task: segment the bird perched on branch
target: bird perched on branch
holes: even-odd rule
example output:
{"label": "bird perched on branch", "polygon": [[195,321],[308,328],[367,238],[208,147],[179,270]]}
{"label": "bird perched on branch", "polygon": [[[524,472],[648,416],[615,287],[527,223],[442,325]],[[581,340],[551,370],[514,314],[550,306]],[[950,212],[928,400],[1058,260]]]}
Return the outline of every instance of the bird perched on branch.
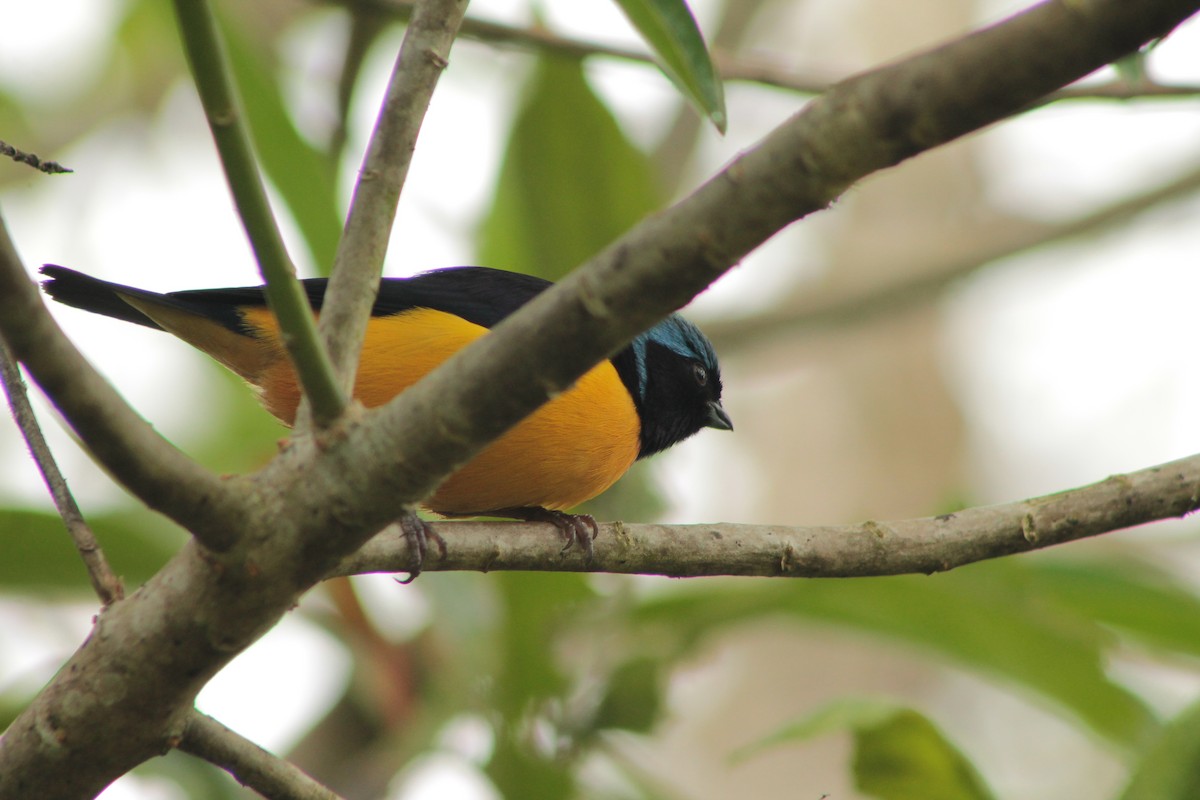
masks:
{"label": "bird perched on branch", "polygon": [[[578,541],[589,553],[598,528],[592,517],[564,512],[606,490],[637,460],[666,449],[707,427],[731,431],[732,424],[721,404],[722,382],[713,346],[694,325],[674,314],[650,329],[506,433],[442,483],[422,505],[445,516],[496,516],[553,522],[571,544]],[[356,396],[368,407],[382,405],[551,285],[541,278],[482,267],[456,267],[427,272],[408,279],[383,278],[363,342],[355,389]],[[288,426],[294,422],[301,389],[280,338],[278,323],[266,304],[263,287],[213,289],[158,293],[103,281],[60,266],[45,265],[44,290],[57,301],[95,313],[169,332],[214,358],[256,388],[266,409]],[[327,283],[324,278],[301,281],[315,313],[320,311]],[[425,543],[419,539],[418,558]]]}

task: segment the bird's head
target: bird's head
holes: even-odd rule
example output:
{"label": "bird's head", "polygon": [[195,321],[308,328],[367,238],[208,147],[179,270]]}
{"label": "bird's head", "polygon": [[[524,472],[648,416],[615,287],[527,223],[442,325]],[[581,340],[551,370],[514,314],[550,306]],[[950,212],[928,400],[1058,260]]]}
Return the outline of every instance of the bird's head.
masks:
{"label": "bird's head", "polygon": [[672,315],[638,337],[612,361],[634,400],[642,425],[639,458],[659,452],[691,436],[706,427],[732,431],[732,422],[721,404],[722,384],[719,366],[711,343],[693,324],[679,316]]}

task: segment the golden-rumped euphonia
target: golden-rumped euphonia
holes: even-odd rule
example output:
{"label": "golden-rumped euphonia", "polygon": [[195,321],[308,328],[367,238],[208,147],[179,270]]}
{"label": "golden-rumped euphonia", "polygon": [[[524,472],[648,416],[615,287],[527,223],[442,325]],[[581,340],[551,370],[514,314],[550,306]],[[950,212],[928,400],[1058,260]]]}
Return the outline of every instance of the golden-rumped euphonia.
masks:
{"label": "golden-rumped euphonia", "polygon": [[[446,516],[498,516],[554,522],[572,543],[578,537],[589,551],[597,528],[593,519],[562,512],[607,490],[636,460],[663,450],[707,427],[732,430],[732,424],[721,404],[722,382],[713,346],[694,325],[675,314],[654,326],[610,359],[591,369],[569,390],[552,399],[489,446],[449,478],[422,505]],[[484,267],[456,267],[431,271],[408,278],[382,278],[362,349],[354,394],[368,407],[384,404],[550,285],[541,278]],[[95,313],[167,331],[216,359],[255,388],[267,410],[287,425],[292,425],[301,394],[297,379],[280,340],[278,324],[266,304],[263,287],[212,289],[158,293],[103,281],[60,266],[45,265],[44,291],[60,302]],[[327,283],[325,278],[301,281],[314,311],[320,312]]]}

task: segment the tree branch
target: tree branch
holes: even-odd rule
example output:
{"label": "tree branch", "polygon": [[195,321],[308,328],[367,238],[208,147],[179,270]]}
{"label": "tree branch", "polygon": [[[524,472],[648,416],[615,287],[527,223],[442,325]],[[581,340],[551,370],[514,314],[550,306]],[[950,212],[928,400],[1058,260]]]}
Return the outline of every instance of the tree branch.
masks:
{"label": "tree branch", "polygon": [[267,798],[278,800],[341,800],[340,796],[325,787],[286,760],[276,756],[207,715],[194,710],[185,724],[178,748],[224,769],[241,783]]}
{"label": "tree branch", "polygon": [[175,449],[138,416],[68,341],[46,309],[36,285],[30,281],[0,218],[0,334],[97,460],[110,473],[146,505],[187,528],[209,548],[217,552],[229,548],[234,541],[235,521],[245,517],[240,495],[235,495],[228,485]]}
{"label": "tree branch", "polygon": [[401,190],[406,177],[419,131],[435,86],[448,61],[449,52],[467,5],[466,0],[427,0],[418,4],[405,35],[356,186],[344,233],[337,252],[319,326],[344,392],[352,389],[370,308],[374,303]]}
{"label": "tree branch", "polygon": [[[539,25],[517,26],[468,17],[462,21],[461,37],[491,44],[506,45],[578,58],[597,56],[656,66],[655,56],[643,49],[618,46],[560,34]],[[749,58],[713,46],[712,57],[722,81],[754,83],[806,95],[822,94],[842,79],[831,75],[807,74],[758,58]],[[1135,82],[1117,79],[1100,84],[1061,89],[1045,96],[1038,105],[1065,100],[1116,100],[1186,98],[1200,96],[1200,85],[1166,85],[1147,80]],[[329,0],[333,4],[367,9],[398,18],[407,18],[412,12],[416,0]]]}
{"label": "tree branch", "polygon": [[868,287],[821,292],[820,286],[806,286],[794,301],[746,318],[713,320],[705,324],[705,331],[720,351],[728,353],[751,346],[768,337],[791,335],[852,325],[890,313],[896,313],[936,298],[953,285],[993,262],[1051,244],[1094,234],[1124,223],[1151,209],[1188,196],[1200,190],[1200,164],[1171,180],[1137,195],[1125,198],[1075,219],[1052,225],[1028,222],[991,238],[981,237],[982,245],[965,254],[952,247],[934,253],[932,266],[927,253],[923,259],[921,274],[911,277],[916,270],[908,269],[901,262],[894,270],[895,274],[911,276],[904,280],[884,281]]}
{"label": "tree branch", "polygon": [[[331,473],[304,471],[295,501],[322,524],[323,538],[312,546],[335,548],[331,529],[381,529],[397,503],[418,501],[429,494],[444,477],[550,396],[569,387],[583,372],[703,289],[745,254],[791,222],[828,205],[855,180],[1011,114],[1061,84],[1072,81],[1168,30],[1200,3],[1175,0],[1135,8],[1117,0],[1093,0],[1089,3],[1049,3],[932,51],[846,81],[816,100],[686,199],[646,221],[430,374],[425,380],[341,432],[324,450]],[[356,499],[360,525],[353,525],[344,510],[328,511]],[[267,468],[287,482],[284,463]]]}
{"label": "tree branch", "polygon": [[[92,796],[111,780],[181,736],[198,688],[293,605],[298,597],[395,516],[397,504],[419,500],[458,465],[589,368],[704,288],[738,259],[789,223],[825,206],[851,182],[1011,114],[1043,95],[1164,34],[1200,7],[1200,0],[1072,0],[1045,4],[948,45],[846,81],[813,102],[684,201],[651,218],[381,409],[348,414],[319,436],[296,440],[263,470],[240,483],[255,495],[241,524],[256,533],[240,542],[239,560],[216,563],[192,542],[136,594],[101,614],[96,630],[0,739],[0,796],[67,798]],[[1034,517],[1030,535],[1054,535]]]}
{"label": "tree branch", "polygon": [[98,542],[83,516],[49,448],[28,398],[27,389],[18,367],[4,342],[0,338],[0,382],[3,386],[15,421],[42,476],[57,509],[83,561],[92,584],[103,605],[107,605],[124,597],[124,585],[111,569]]}
{"label": "tree branch", "polygon": [[311,406],[314,420],[322,428],[337,418],[347,405],[349,395],[340,389],[328,354],[321,344],[309,303],[300,284],[272,212],[245,127],[224,50],[207,0],[174,0],[181,36],[192,72],[235,204],[264,278],[269,305],[278,320],[284,345]]}
{"label": "tree branch", "polygon": [[37,155],[20,150],[5,142],[0,139],[0,155],[6,156],[17,162],[26,164],[46,174],[54,174],[73,173],[72,169],[67,168],[55,161],[49,161],[41,159]]}
{"label": "tree branch", "polygon": [[[595,572],[692,577],[715,575],[807,578],[856,577],[941,572],[975,562],[1041,549],[1167,518],[1182,517],[1200,508],[1200,454],[1063,492],[1006,504],[972,508],[934,517],[827,526],[783,526],[730,524],[686,525],[602,524],[593,560],[587,564],[580,553],[563,550],[551,526],[525,523],[483,522],[440,522],[437,530],[447,540],[448,557],[425,566],[426,571],[467,570],[484,572],[502,570]],[[404,572],[411,562],[407,542],[401,534],[388,527],[337,566],[331,577],[377,572]]]}

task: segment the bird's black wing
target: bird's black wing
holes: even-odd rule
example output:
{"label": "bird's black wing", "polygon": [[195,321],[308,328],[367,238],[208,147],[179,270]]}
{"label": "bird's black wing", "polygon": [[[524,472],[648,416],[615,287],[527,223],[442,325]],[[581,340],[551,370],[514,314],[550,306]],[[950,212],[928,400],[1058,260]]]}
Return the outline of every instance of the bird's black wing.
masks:
{"label": "bird's black wing", "polygon": [[[416,308],[427,308],[452,314],[489,329],[552,284],[548,281],[532,276],[484,267],[452,267],[427,272],[406,278],[385,278],[381,281],[378,295],[372,310],[372,316],[389,316]],[[266,304],[262,286],[241,288],[196,290],[173,292],[167,296],[183,301],[214,306],[260,306]],[[324,277],[301,281],[313,310],[321,310],[328,282]]]}
{"label": "bird's black wing", "polygon": [[[541,278],[484,267],[452,267],[428,272],[407,278],[383,278],[372,312],[373,316],[389,316],[416,308],[427,308],[452,314],[489,329],[552,284]],[[266,305],[263,286],[179,291],[161,294],[99,280],[62,267],[47,264],[41,271],[50,278],[44,285],[47,291],[59,301],[97,313],[157,328],[157,324],[122,300],[121,295],[140,297],[152,302],[169,305],[209,318],[238,333],[252,334],[238,309]],[[325,278],[302,280],[302,285],[313,310],[321,309],[328,282]]]}
{"label": "bird's black wing", "polygon": [[409,278],[383,280],[372,313],[376,316],[385,316],[416,308],[427,308],[452,314],[483,327],[490,328],[551,285],[549,281],[528,275],[483,267],[454,267],[426,272]]}

